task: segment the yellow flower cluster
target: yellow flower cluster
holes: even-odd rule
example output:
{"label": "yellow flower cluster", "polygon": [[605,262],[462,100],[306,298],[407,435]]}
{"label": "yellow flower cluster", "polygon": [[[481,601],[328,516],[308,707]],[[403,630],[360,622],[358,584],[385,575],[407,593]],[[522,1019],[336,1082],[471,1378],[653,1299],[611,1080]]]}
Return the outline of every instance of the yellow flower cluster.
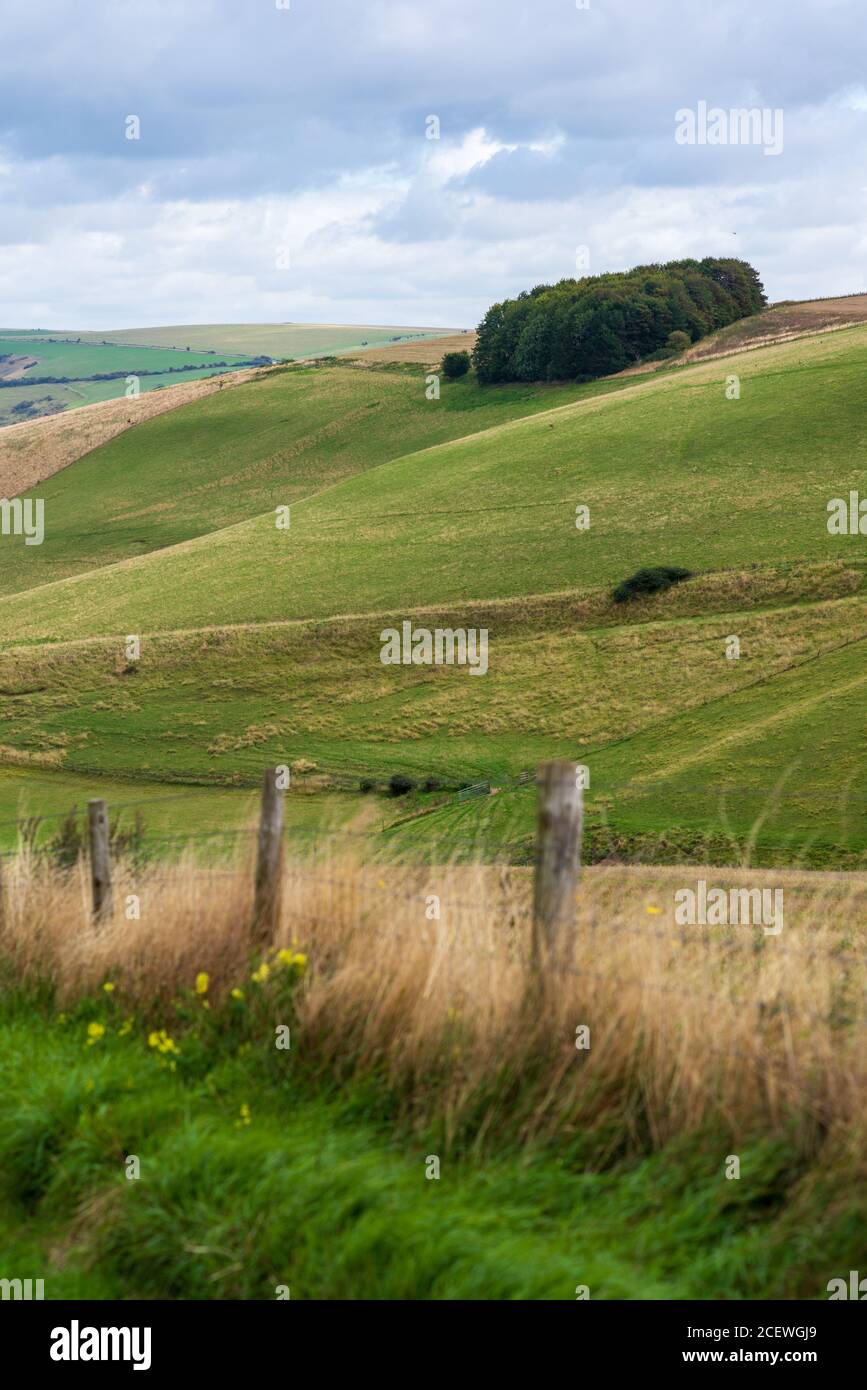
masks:
{"label": "yellow flower cluster", "polygon": [[96,1022],[90,1022],[87,1027],[87,1046],[95,1045],[104,1035],[106,1031],[104,1024]]}
{"label": "yellow flower cluster", "polygon": [[252,973],[251,980],[256,983],[264,983],[268,978],[270,974],[270,968],[266,962],[262,962],[257,970]]}
{"label": "yellow flower cluster", "polygon": [[209,986],[209,976],[207,972],[201,972],[197,974],[195,982],[195,992],[199,995],[203,995],[207,993]]}
{"label": "yellow flower cluster", "polygon": [[306,954],[285,949],[281,949],[277,954],[277,961],[283,966],[293,968],[298,975],[302,975],[305,971],[307,967],[308,959]]}
{"label": "yellow flower cluster", "polygon": [[236,1123],[236,1127],[240,1127],[243,1125],[249,1125],[251,1122],[251,1112],[250,1107],[246,1102],[240,1106],[240,1119]]}
{"label": "yellow flower cluster", "polygon": [[163,1054],[170,1053],[178,1054],[179,1050],[174,1042],[167,1034],[165,1030],[159,1030],[150,1032],[148,1039],[148,1045]]}

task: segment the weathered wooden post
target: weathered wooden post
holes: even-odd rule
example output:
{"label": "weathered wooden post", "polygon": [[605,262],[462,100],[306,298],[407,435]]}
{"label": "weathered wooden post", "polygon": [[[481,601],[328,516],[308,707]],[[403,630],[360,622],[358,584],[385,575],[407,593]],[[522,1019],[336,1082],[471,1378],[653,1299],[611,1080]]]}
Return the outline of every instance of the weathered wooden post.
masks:
{"label": "weathered wooden post", "polygon": [[555,961],[565,965],[571,961],[575,929],[575,901],[580,860],[583,814],[583,788],[577,764],[566,759],[541,764],[538,773],[539,797],[535,870],[532,957],[534,967],[540,971]]}
{"label": "weathered wooden post", "polygon": [[97,920],[103,919],[112,912],[112,891],[108,812],[106,801],[102,799],[90,799],[88,803],[88,818],[93,914]]}
{"label": "weathered wooden post", "polygon": [[254,901],[254,928],[257,935],[268,936],[276,929],[280,918],[283,870],[283,844],[284,804],[283,769],[275,767],[266,770],[263,779],[260,822],[259,826]]}

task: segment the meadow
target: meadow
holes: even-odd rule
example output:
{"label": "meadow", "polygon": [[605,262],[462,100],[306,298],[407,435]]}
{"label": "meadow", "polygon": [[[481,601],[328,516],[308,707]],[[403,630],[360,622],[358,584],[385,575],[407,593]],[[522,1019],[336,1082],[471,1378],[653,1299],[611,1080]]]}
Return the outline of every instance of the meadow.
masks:
{"label": "meadow", "polygon": [[241,523],[278,505],[291,505],[383,463],[422,448],[569,401],[625,387],[630,383],[598,383],[591,387],[530,385],[495,388],[483,393],[470,381],[451,383],[437,402],[426,399],[425,370],[365,370],[360,368],[292,366],[265,372],[248,382],[143,423],[119,435],[23,495],[43,498],[52,521],[40,548],[6,548],[0,580],[0,593],[25,589],[173,545]]}
{"label": "meadow", "polygon": [[[36,358],[36,362],[0,388],[0,426],[18,422],[28,413],[20,408],[25,405],[38,414],[122,397],[126,389],[126,375],[139,375],[140,391],[150,391],[184,380],[206,377],[223,368],[216,368],[217,361],[236,367],[249,359],[217,352],[176,350],[153,347],[117,345],[96,339],[63,338],[50,334],[0,334],[0,357],[8,356]],[[109,373],[124,373],[115,379],[98,381],[91,378]],[[40,382],[45,377],[68,378],[66,382]]]}
{"label": "meadow", "polygon": [[[859,486],[864,430],[858,387],[867,361],[867,328],[857,327],[739,355],[740,400],[727,398],[727,360],[586,384],[479,387],[472,377],[443,385],[439,400],[428,400],[423,365],[285,367],[134,426],[41,485],[49,522],[43,547],[4,543],[0,632],[4,761],[38,770],[43,786],[59,775],[89,780],[94,793],[114,785],[255,787],[265,765],[301,760],[316,770],[297,779],[289,803],[303,826],[357,818],[376,828],[380,853],[492,852],[509,843],[523,862],[532,847],[532,798],[522,780],[543,758],[570,755],[589,766],[590,855],[859,867],[867,850],[867,776],[863,736],[864,563],[862,538],[828,533],[827,500]],[[424,626],[483,628],[490,632],[490,671],[482,682],[453,667],[383,667],[380,632],[408,618]],[[612,603],[610,587],[644,564],[681,564],[694,576],[665,593],[626,605]],[[198,832],[220,825],[204,799],[188,811]],[[405,802],[385,794],[395,773],[417,784]],[[141,635],[142,657],[131,669],[123,649],[126,633]],[[481,781],[494,795],[464,799],[460,788]],[[275,526],[275,507],[292,505],[289,530]],[[589,507],[589,529],[575,527],[577,507]]]}
{"label": "meadow", "polygon": [[[865,428],[858,389],[867,361],[867,328],[853,330],[745,354],[738,361],[743,393],[737,402],[725,398],[726,364],[709,362],[636,385],[633,381],[565,404],[487,428],[476,412],[459,415],[464,437],[394,457],[335,482],[304,480],[305,493],[293,506],[291,533],[276,528],[274,507],[293,500],[284,487],[272,488],[270,510],[157,553],[37,590],[41,561],[18,549],[30,589],[27,598],[0,603],[0,639],[50,640],[353,613],[529,595],[620,581],[643,564],[668,563],[703,572],[811,560],[863,561],[861,537],[829,535],[827,503],[863,482],[860,454]],[[236,402],[225,394],[145,424],[142,436],[156,446],[162,431],[198,428],[201,412],[216,428]],[[264,430],[251,468],[270,481],[272,452],[281,449]],[[107,444],[107,470],[134,445],[135,431]],[[147,534],[171,502],[153,499],[153,515],[126,517]],[[70,490],[79,472],[100,467],[101,451],[59,476]],[[387,374],[360,373],[361,390],[375,391]],[[590,529],[575,528],[578,505],[590,509]],[[465,390],[483,411],[488,394],[468,383]],[[407,377],[425,411],[423,377]],[[351,443],[374,428],[355,419]],[[113,524],[104,537],[109,559],[116,544]],[[257,383],[240,389],[252,395],[265,389]],[[227,486],[216,469],[215,491]],[[243,468],[232,479],[243,487]]]}
{"label": "meadow", "polygon": [[[684,870],[589,870],[580,886],[574,967],[529,990],[529,879],[518,870],[441,865],[382,877],[341,852],[286,865],[283,919],[264,940],[250,929],[250,857],[149,868],[118,864],[117,894],[140,893],[142,919],[90,921],[84,868],[60,871],[26,854],[5,863],[0,1020],[0,1243],[6,1267],[40,1272],[48,1298],[273,1298],[288,1288],[292,1298],[575,1299],[824,1298],[828,1280],[863,1261],[864,964],[861,939],[867,880],[855,876],[774,875],[788,902],[784,941],[733,927],[687,935],[672,920],[673,891]],[[442,919],[428,921],[424,902],[440,894]],[[589,1030],[589,1048],[576,1048],[576,1018]],[[733,1153],[739,1158],[739,1181],[726,1177]]]}
{"label": "meadow", "polygon": [[118,345],[141,345],[157,348],[179,348],[189,346],[194,350],[216,350],[250,356],[264,354],[278,360],[293,360],[357,351],[368,346],[378,348],[391,344],[399,345],[441,336],[452,331],[448,328],[431,328],[378,325],[327,325],[288,322],[283,324],[247,324],[183,325],[128,329],[81,335],[87,340],[105,340]]}
{"label": "meadow", "polygon": [[[85,431],[29,497],[46,502],[45,544],[0,537],[0,1222],[2,1263],[45,1279],[47,1298],[263,1298],[538,1299],[825,1298],[828,1280],[864,1264],[864,945],[867,869],[866,602],[863,537],[828,532],[827,501],[863,486],[865,326],[738,353],[739,398],[731,399],[732,360],[703,360],[599,381],[480,387],[472,374],[430,398],[423,360],[279,366],[128,426],[94,449]],[[540,977],[530,951],[538,763],[567,756],[587,769],[574,957]],[[700,880],[783,892],[786,928],[778,937],[745,927],[686,929],[674,919],[675,892]],[[251,895],[262,768],[289,767],[281,917],[267,933],[254,926]],[[465,666],[382,664],[382,632],[409,620],[415,627],[487,630],[489,671],[475,680]],[[92,919],[84,807],[105,796],[113,838],[114,908]],[[612,589],[638,569],[659,564],[689,571],[674,587],[617,603]],[[29,459],[41,447],[15,433]]]}

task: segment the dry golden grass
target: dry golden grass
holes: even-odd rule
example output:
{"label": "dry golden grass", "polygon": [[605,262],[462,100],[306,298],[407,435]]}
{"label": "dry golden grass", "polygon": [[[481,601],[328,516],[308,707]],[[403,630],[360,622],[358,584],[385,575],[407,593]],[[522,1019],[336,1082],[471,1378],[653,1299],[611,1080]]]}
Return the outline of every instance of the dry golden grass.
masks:
{"label": "dry golden grass", "polygon": [[477,337],[476,333],[468,331],[425,340],[390,345],[369,349],[347,358],[358,365],[365,366],[376,364],[403,363],[413,363],[431,366],[439,365],[445,352],[464,351],[472,353]]}
{"label": "dry golden grass", "polygon": [[[4,866],[0,958],[16,979],[51,983],[63,1003],[115,980],[118,1002],[153,1018],[204,969],[211,977],[211,999],[248,980],[251,962],[287,945],[307,953],[311,965],[298,998],[293,1031],[306,1063],[346,1082],[373,1071],[388,1079],[412,1116],[441,1121],[446,1138],[471,1133],[478,1143],[504,1123],[527,1139],[581,1129],[611,1135],[612,1150],[663,1143],[678,1134],[721,1122],[735,1133],[784,1131],[805,1149],[853,1133],[867,1097],[865,930],[867,875],[744,872],[716,869],[598,867],[584,872],[576,906],[577,926],[573,958],[536,983],[530,969],[530,877],[528,871],[500,866],[376,867],[341,858],[297,861],[285,869],[282,921],[272,939],[257,942],[251,929],[251,864],[239,861],[206,868],[187,858],[117,875],[114,919],[96,927],[90,920],[85,866],[64,873],[24,853]],[[768,886],[785,891],[785,927],[778,937],[754,927],[680,928],[674,922],[674,891],[702,879],[716,886]],[[141,919],[125,920],[124,902],[133,891],[141,898]],[[576,1049],[576,1028],[590,1026],[590,1050]],[[440,918],[429,921],[432,895],[439,899]]]}

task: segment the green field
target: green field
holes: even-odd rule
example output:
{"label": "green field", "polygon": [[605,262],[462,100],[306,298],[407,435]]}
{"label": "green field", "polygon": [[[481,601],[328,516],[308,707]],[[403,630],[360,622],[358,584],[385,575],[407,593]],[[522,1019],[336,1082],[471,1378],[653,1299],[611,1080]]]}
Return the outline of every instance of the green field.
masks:
{"label": "green field", "polygon": [[163,326],[84,334],[84,338],[120,344],[138,344],[155,347],[190,347],[194,349],[216,349],[248,355],[265,354],[279,360],[291,360],[354,351],[365,346],[382,347],[388,344],[441,336],[457,331],[449,328],[428,328],[374,325],[338,325],[286,323],[282,324],[236,324]]}
{"label": "green field", "polygon": [[[827,502],[863,485],[867,427],[859,388],[867,365],[867,329],[857,328],[739,355],[740,400],[725,396],[730,362],[709,362],[656,375],[579,385],[480,388],[472,377],[443,387],[440,401],[426,400],[424,370],[289,367],[130,429],[42,486],[48,535],[42,548],[4,541],[0,627],[6,761],[32,761],[42,777],[252,786],[266,764],[307,759],[320,779],[307,824],[326,816],[330,795],[381,826],[409,809],[426,812],[383,842],[431,852],[443,842],[517,846],[523,859],[532,834],[533,791],[513,782],[544,758],[567,754],[590,766],[589,821],[597,850],[634,846],[656,853],[853,865],[867,852],[867,758],[863,736],[865,609],[863,537],[828,534]],[[406,619],[432,627],[485,627],[490,633],[490,673],[476,681],[463,668],[382,666],[379,632]],[[644,564],[683,565],[697,576],[660,597],[623,608],[609,601],[609,588]],[[403,802],[357,791],[363,777],[382,789],[394,772],[438,785]],[[482,780],[501,787],[496,797],[453,799],[460,786]],[[142,634],[142,660],[126,670],[123,637]],[[292,503],[291,528],[276,528],[274,507]],[[590,530],[574,526],[579,503],[590,507]],[[726,639],[741,641],[740,659],[726,660]]]}
{"label": "green field", "polygon": [[[381,1082],[341,1095],[307,1075],[300,1059],[281,1077],[259,1051],[248,1055],[229,1036],[204,1050],[187,1036],[181,1050],[200,1059],[177,1074],[161,1069],[140,1025],[125,1037],[108,1035],[94,1050],[85,1046],[87,1019],[106,1015],[99,1000],[60,1017],[42,1000],[5,993],[0,1016],[0,1075],[4,1096],[0,1128],[0,1240],[5,1268],[45,1278],[45,1298],[273,1299],[288,1284],[292,1299],[575,1299],[577,1285],[589,1286],[592,1299],[816,1298],[863,1245],[863,1211],[846,1184],[835,1202],[825,1204],[823,1185],[778,1142],[744,1139],[738,1148],[747,1180],[726,1185],[718,1176],[726,1139],[713,1133],[595,1171],[592,1150],[575,1134],[553,1148],[529,1149],[502,1142],[481,1158],[469,1153],[444,1157],[441,1181],[425,1182],[425,1155],[442,1151],[440,1137],[411,1132],[393,1121]],[[142,1155],[141,1182],[125,1180],[124,1154]],[[774,1198],[784,1187],[797,1202],[791,1212]],[[252,1108],[249,1126],[237,1123],[242,1105]]]}
{"label": "green field", "polygon": [[[120,397],[126,391],[126,375],[139,375],[140,391],[146,391],[231,369],[250,359],[237,354],[195,350],[190,352],[168,348],[120,345],[94,338],[63,338],[53,335],[0,334],[0,356],[36,357],[36,363],[26,368],[23,376],[5,384],[0,376],[0,426],[20,422],[32,416]],[[89,380],[98,374],[121,372],[125,375],[107,381]],[[70,378],[67,383],[32,381],[43,377]],[[228,365],[218,368],[215,364],[219,361]]]}
{"label": "green field", "polygon": [[[280,360],[293,360],[351,352],[398,343],[436,337],[451,330],[379,326],[286,324],[282,325],[201,325],[135,329],[101,333],[72,331],[0,330],[0,356],[33,356],[39,360],[11,384],[3,386],[0,374],[0,427],[47,414],[122,396],[126,388],[125,378],[99,382],[87,379],[95,375],[121,371],[130,375],[148,372],[140,377],[140,390],[144,392],[207,376],[239,366],[261,355]],[[48,376],[71,378],[67,383],[28,384],[29,379]],[[217,369],[216,361],[229,364]]]}

